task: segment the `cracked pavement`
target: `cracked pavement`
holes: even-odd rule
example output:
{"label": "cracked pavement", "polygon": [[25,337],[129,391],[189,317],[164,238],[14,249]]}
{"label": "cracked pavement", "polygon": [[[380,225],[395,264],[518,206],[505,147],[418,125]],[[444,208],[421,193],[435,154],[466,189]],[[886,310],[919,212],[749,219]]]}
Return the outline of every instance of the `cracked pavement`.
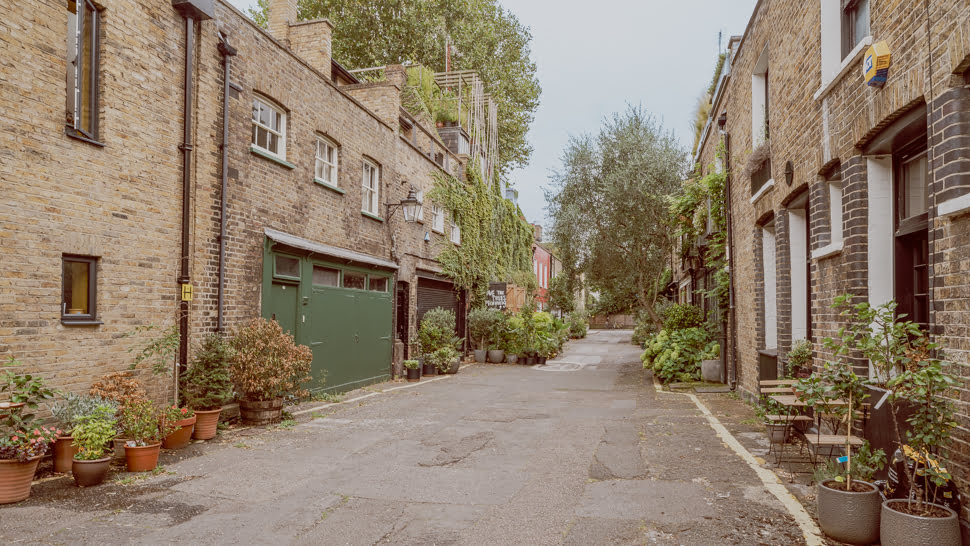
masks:
{"label": "cracked pavement", "polygon": [[0,541],[38,543],[369,544],[803,544],[800,529],[745,464],[721,442],[691,401],[678,395],[655,393],[650,375],[643,370],[628,331],[593,331],[587,339],[570,342],[561,358],[546,369],[511,365],[480,365],[464,368],[453,378],[326,408],[291,429],[250,429],[220,443],[192,447],[185,458],[165,466],[165,473],[126,486],[112,483],[81,491],[65,478],[35,485],[29,501],[0,508]]}

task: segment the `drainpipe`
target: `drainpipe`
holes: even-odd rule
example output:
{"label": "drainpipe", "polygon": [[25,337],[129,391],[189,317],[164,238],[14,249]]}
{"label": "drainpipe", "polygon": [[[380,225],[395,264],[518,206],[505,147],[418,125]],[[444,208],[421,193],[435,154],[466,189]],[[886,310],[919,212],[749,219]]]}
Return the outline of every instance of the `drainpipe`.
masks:
{"label": "drainpipe", "polygon": [[725,204],[727,231],[729,281],[729,327],[731,332],[730,351],[730,364],[727,368],[727,377],[731,390],[736,390],[738,381],[737,374],[737,334],[735,304],[735,268],[734,264],[735,252],[733,242],[733,219],[731,199],[732,192],[731,157],[730,134],[726,131],[722,130],[724,145],[724,166],[726,175],[725,186]]}
{"label": "drainpipe", "polygon": [[225,246],[227,223],[228,158],[229,130],[229,95],[231,68],[231,58],[237,54],[237,50],[229,44],[228,40],[220,31],[218,49],[223,58],[224,72],[223,103],[223,121],[221,151],[222,155],[221,172],[220,232],[219,236],[218,295],[217,321],[217,332],[223,332],[225,328],[224,323],[224,295],[225,273]]}

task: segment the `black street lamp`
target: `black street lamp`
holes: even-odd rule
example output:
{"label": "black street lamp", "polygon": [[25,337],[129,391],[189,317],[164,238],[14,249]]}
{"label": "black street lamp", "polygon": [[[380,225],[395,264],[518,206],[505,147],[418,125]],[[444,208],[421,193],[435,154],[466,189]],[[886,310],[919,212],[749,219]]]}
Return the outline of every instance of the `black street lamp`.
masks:
{"label": "black street lamp", "polygon": [[411,184],[407,197],[399,203],[386,203],[386,216],[389,220],[395,209],[399,207],[403,208],[404,220],[409,223],[415,223],[422,209],[422,203],[418,199],[414,186]]}

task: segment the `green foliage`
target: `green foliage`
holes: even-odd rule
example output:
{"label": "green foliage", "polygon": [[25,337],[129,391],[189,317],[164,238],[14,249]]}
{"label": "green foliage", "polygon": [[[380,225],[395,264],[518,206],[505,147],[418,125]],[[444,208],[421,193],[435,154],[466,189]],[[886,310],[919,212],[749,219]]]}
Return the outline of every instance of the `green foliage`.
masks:
{"label": "green foliage", "polygon": [[701,327],[704,323],[704,314],[702,308],[688,304],[675,304],[664,309],[663,320],[664,318],[662,329],[670,331],[691,328]]}
{"label": "green foliage", "polygon": [[493,187],[482,180],[481,173],[477,162],[471,162],[466,170],[466,181],[462,182],[454,177],[436,172],[434,186],[427,194],[432,201],[450,211],[461,230],[462,239],[460,247],[445,241],[437,258],[445,274],[452,278],[457,286],[469,290],[472,307],[483,307],[489,282],[498,279],[508,279],[518,272],[528,272],[531,277],[532,256],[533,228],[521,217],[517,207],[508,200],[498,195]]}
{"label": "green foliage", "polygon": [[567,321],[570,337],[577,339],[585,338],[588,330],[589,324],[584,312],[574,311],[567,316]]}
{"label": "green foliage", "polygon": [[126,439],[134,442],[136,446],[144,446],[160,442],[165,435],[161,425],[161,415],[157,407],[151,401],[143,400],[127,404],[123,407],[120,420],[123,434]]}
{"label": "green foliage", "polygon": [[436,367],[439,372],[445,372],[460,355],[453,345],[446,345],[430,353],[425,357],[428,362]]}
{"label": "green foliage", "polygon": [[582,135],[571,139],[562,155],[562,167],[552,175],[553,187],[546,195],[552,226],[552,239],[559,251],[565,274],[584,275],[589,286],[600,292],[600,302],[613,302],[622,310],[637,305],[642,308],[651,308],[662,290],[673,244],[673,236],[668,197],[676,192],[685,173],[686,155],[672,135],[640,107],[630,107],[626,112],[615,114],[607,120],[596,136]]}
{"label": "green foliage", "polygon": [[795,342],[790,350],[787,354],[786,369],[787,376],[791,377],[795,374],[795,370],[809,367],[813,354],[813,348],[811,342],[806,339],[802,339]]}
{"label": "green foliage", "polygon": [[559,274],[551,279],[549,283],[548,294],[550,308],[559,310],[563,313],[572,313],[575,308],[575,302],[576,284],[575,279],[565,274]]}
{"label": "green foliage", "polygon": [[196,349],[191,365],[181,379],[181,393],[185,404],[193,409],[206,410],[216,410],[233,398],[233,386],[230,368],[232,353],[230,346],[220,334],[210,333],[203,338],[201,343]]}
{"label": "green foliage", "polygon": [[717,357],[719,348],[715,341],[711,341],[708,333],[702,328],[695,327],[670,331],[664,329],[646,340],[646,348],[641,357],[645,368],[651,368],[662,383],[692,381],[700,379],[700,361]]}
{"label": "green foliage", "polygon": [[21,408],[10,411],[0,422],[0,426],[8,427],[12,429],[28,429],[36,418],[36,414],[31,411],[37,409],[42,401],[54,399],[56,391],[47,387],[42,377],[29,374],[16,373],[13,369],[23,365],[12,357],[4,364],[4,368],[0,373],[0,393],[7,393],[10,402],[17,404],[22,403],[26,405]]}
{"label": "green foliage", "polygon": [[[451,70],[475,70],[483,81],[487,91],[497,103],[499,168],[502,174],[525,165],[533,151],[525,137],[539,103],[540,88],[536,75],[536,65],[530,58],[531,33],[512,12],[502,7],[497,0],[400,0],[393,2],[381,0],[299,0],[299,20],[327,18],[336,23],[332,35],[333,57],[347,66],[360,68],[414,62],[440,72],[445,70],[446,44],[451,43]],[[258,7],[248,13],[259,25],[267,26],[268,0],[258,0]]]}
{"label": "green foliage", "polygon": [[53,417],[60,426],[67,430],[71,430],[82,420],[94,415],[100,415],[105,406],[109,406],[111,415],[117,414],[119,407],[119,402],[97,396],[67,392],[62,401],[51,404],[51,412]]}
{"label": "green foliage", "polygon": [[97,405],[87,413],[76,417],[74,427],[70,430],[74,445],[78,447],[78,452],[74,457],[79,460],[95,460],[105,457],[108,447],[117,433],[117,406],[110,402]]}
{"label": "green foliage", "polygon": [[834,480],[838,482],[844,482],[848,479],[857,479],[868,482],[872,481],[876,473],[884,468],[886,463],[886,455],[882,449],[872,451],[870,443],[866,440],[853,455],[851,465],[848,472],[845,466],[833,459],[828,459],[814,471],[814,479],[816,483],[823,483],[829,480]]}
{"label": "green foliage", "polygon": [[[137,366],[145,362],[149,363],[154,374],[169,374],[173,373],[180,341],[178,324],[176,323],[168,328],[162,330],[156,336],[150,337],[142,346],[129,348],[129,352],[135,353],[135,360],[130,366],[130,370],[135,370]],[[154,332],[159,329],[156,325],[137,326],[134,330],[124,333],[124,337],[131,337]]]}
{"label": "green foliage", "polygon": [[469,311],[467,319],[467,324],[470,337],[477,342],[480,349],[485,350],[491,345],[493,346],[501,343],[506,329],[506,319],[504,314],[499,310],[483,308],[479,308]]}
{"label": "green foliage", "polygon": [[403,363],[404,368],[409,369],[417,369],[419,366],[419,362],[418,360],[408,359],[409,360],[404,360]]}
{"label": "green foliage", "polygon": [[435,308],[424,314],[419,327],[418,338],[422,353],[429,355],[445,347],[456,347],[460,340],[455,334],[456,317],[453,311],[440,308]]}

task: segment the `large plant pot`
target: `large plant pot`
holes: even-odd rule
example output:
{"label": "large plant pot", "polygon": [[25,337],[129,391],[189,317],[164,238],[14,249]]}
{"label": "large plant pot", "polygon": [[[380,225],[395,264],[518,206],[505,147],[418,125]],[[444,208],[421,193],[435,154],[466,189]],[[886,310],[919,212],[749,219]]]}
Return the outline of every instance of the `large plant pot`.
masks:
{"label": "large plant pot", "polygon": [[407,382],[419,382],[421,378],[421,368],[415,368],[406,370],[407,376]]}
{"label": "large plant pot", "polygon": [[844,543],[855,544],[872,544],[879,541],[880,529],[880,513],[882,509],[882,500],[878,489],[872,484],[858,480],[853,480],[853,484],[864,484],[869,490],[864,492],[850,492],[828,487],[835,482],[832,479],[817,485],[817,508],[820,529],[829,537]]}
{"label": "large plant pot", "polygon": [[505,357],[505,353],[504,350],[498,349],[500,350],[489,350],[487,356],[489,362],[496,363],[502,363]]}
{"label": "large plant pot", "polygon": [[137,447],[125,446],[125,455],[127,468],[128,472],[143,472],[150,471],[156,468],[161,447],[161,443],[157,443],[146,446],[139,446]]}
{"label": "large plant pot", "polygon": [[437,368],[432,364],[425,363],[422,367],[422,376],[437,376]]}
{"label": "large plant pot", "polygon": [[766,426],[768,436],[771,443],[776,444],[781,444],[785,442],[787,438],[787,434],[789,426],[784,424],[767,423]]}
{"label": "large plant pot", "polygon": [[72,436],[59,436],[53,446],[53,466],[54,472],[66,474],[72,472],[72,462],[74,457],[78,451],[78,447],[74,445]]}
{"label": "large plant pot", "polygon": [[[907,431],[912,429],[907,420],[913,413],[915,408],[913,404],[905,400],[898,400],[893,406],[886,402],[877,408],[876,406],[887,390],[873,386],[868,386],[869,398],[865,401],[870,404],[869,414],[866,420],[863,433],[865,438],[869,440],[872,450],[882,449],[890,458],[899,446],[897,445],[893,417],[894,406],[901,438],[905,438]],[[874,479],[887,479],[889,464],[885,468],[875,473]]]}
{"label": "large plant pot", "polygon": [[194,430],[192,434],[192,438],[202,440],[208,440],[215,437],[217,433],[219,418],[222,408],[212,410],[194,410],[196,419]]}
{"label": "large plant pot", "polygon": [[547,357],[543,356],[539,356],[535,358],[538,364],[543,365],[546,363],[547,359]]}
{"label": "large plant pot", "polygon": [[895,510],[894,506],[906,505],[909,501],[902,499],[891,499],[882,503],[880,527],[880,538],[882,546],[906,546],[918,544],[940,546],[961,544],[961,530],[957,514],[950,508],[936,504],[930,504],[948,513],[947,517],[924,517],[912,515]]}
{"label": "large plant pot", "polygon": [[162,444],[164,449],[181,449],[187,446],[191,441],[197,417],[194,414],[191,418],[183,419],[175,424],[179,427],[164,439]]}
{"label": "large plant pot", "polygon": [[509,364],[515,364],[518,362],[519,356],[514,354],[508,354],[507,356],[506,354],[506,359]]}
{"label": "large plant pot", "polygon": [[486,362],[486,356],[488,351],[481,349],[477,349],[473,351],[475,362],[482,363]]}
{"label": "large plant pot", "polygon": [[31,484],[41,457],[37,456],[24,462],[14,459],[0,459],[0,504],[7,504],[21,501],[29,497]]}
{"label": "large plant pot", "polygon": [[276,399],[263,401],[256,401],[240,400],[240,411],[243,422],[252,425],[264,425],[274,423],[280,421],[282,414],[283,401],[281,397]]}
{"label": "large plant pot", "polygon": [[98,485],[102,483],[107,475],[110,467],[111,457],[94,460],[72,460],[72,472],[74,480],[79,487],[88,487]]}
{"label": "large plant pot", "polygon": [[526,365],[534,365],[536,362],[536,357],[532,355],[527,355],[523,360],[523,364]]}
{"label": "large plant pot", "polygon": [[461,364],[461,358],[459,357],[454,360],[449,367],[444,373],[449,374],[457,374]]}

